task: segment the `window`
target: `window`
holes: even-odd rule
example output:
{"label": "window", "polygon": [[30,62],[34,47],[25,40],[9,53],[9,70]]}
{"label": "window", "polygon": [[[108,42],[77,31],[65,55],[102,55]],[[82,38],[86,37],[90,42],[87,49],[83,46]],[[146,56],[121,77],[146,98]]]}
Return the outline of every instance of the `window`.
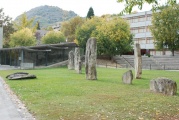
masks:
{"label": "window", "polygon": [[142,16],[138,18],[139,23],[140,22],[145,21],[145,16]]}
{"label": "window", "polygon": [[147,39],[147,44],[153,44],[154,41],[152,37],[148,38]]}
{"label": "window", "polygon": [[151,15],[148,15],[147,17],[147,21],[151,21]]}
{"label": "window", "polygon": [[146,27],[141,27],[143,28],[139,28],[139,33],[142,33],[146,31],[145,28]]}
{"label": "window", "polygon": [[138,18],[133,18],[133,23],[138,22]]}

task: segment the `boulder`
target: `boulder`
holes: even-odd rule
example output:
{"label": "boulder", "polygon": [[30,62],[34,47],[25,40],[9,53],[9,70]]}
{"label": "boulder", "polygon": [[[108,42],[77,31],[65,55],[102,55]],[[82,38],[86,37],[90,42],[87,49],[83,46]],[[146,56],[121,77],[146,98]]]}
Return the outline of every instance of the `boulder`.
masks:
{"label": "boulder", "polygon": [[128,84],[132,84],[133,76],[132,70],[128,70],[130,71],[125,72],[122,77],[122,79],[123,83]]}
{"label": "boulder", "polygon": [[68,68],[69,70],[73,70],[74,68],[74,52],[72,51],[70,51],[68,55]]}
{"label": "boulder", "polygon": [[177,93],[177,85],[175,81],[168,79],[170,78],[161,77],[160,78],[152,79],[150,82],[150,90],[157,93],[162,93],[166,95],[176,95]]}
{"label": "boulder", "polygon": [[7,79],[12,80],[26,79],[33,79],[37,77],[34,75],[30,75],[29,73],[21,72],[17,72],[6,76]]}
{"label": "boulder", "polygon": [[86,79],[89,80],[96,80],[97,78],[96,64],[97,54],[97,43],[96,38],[89,38],[86,45],[86,50],[85,59],[85,63]]}
{"label": "boulder", "polygon": [[142,60],[141,53],[140,44],[136,43],[134,46],[134,63],[135,73],[135,77],[136,79],[140,79],[142,74]]}

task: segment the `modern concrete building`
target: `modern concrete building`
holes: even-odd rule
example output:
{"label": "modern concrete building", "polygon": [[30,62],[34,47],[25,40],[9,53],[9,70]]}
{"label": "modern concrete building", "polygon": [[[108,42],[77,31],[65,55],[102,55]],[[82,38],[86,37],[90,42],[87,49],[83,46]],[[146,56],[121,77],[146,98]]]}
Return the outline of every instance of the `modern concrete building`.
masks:
{"label": "modern concrete building", "polygon": [[154,45],[154,40],[151,34],[149,27],[151,25],[152,11],[148,11],[144,12],[141,12],[133,14],[131,14],[123,16],[123,18],[127,20],[128,21],[130,25],[131,31],[135,36],[134,37],[134,43],[139,43],[141,47],[141,50],[142,54],[150,53],[150,55],[171,55],[171,52],[166,50],[167,51],[156,51]]}

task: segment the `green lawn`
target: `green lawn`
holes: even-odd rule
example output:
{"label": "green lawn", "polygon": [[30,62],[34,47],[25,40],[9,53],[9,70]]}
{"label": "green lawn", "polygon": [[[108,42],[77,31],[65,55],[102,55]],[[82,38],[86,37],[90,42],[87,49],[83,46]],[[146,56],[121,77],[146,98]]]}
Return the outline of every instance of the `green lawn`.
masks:
{"label": "green lawn", "polygon": [[173,119],[179,119],[179,88],[178,86],[177,92],[178,91],[176,96],[167,96],[160,94],[155,94],[150,92],[149,87],[149,82],[152,78],[161,77],[167,77],[172,79],[176,81],[179,86],[179,75],[179,71],[171,71],[143,70],[142,79],[138,80],[134,80],[132,85],[126,85],[122,83],[121,78],[123,73],[127,71],[127,69],[97,68],[98,80],[94,81],[86,80],[84,70],[82,74],[76,74],[76,72],[68,69],[64,67],[65,68],[53,68],[34,70],[16,70],[0,71],[0,75],[4,78],[9,74],[20,71],[28,72],[37,76],[37,79],[29,80],[16,80],[12,81],[5,79],[12,89],[26,105],[31,113],[33,113],[37,119],[42,120],[57,120],[61,119],[68,120],[78,120],[76,119],[87,120],[131,120],[142,119],[146,120],[157,119],[164,119],[168,120]]}

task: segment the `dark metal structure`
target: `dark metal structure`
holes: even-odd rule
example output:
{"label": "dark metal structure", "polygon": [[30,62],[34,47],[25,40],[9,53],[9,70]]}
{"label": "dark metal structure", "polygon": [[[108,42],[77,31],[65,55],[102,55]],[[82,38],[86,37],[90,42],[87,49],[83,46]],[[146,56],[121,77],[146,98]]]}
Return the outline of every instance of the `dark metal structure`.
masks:
{"label": "dark metal structure", "polygon": [[63,42],[65,43],[53,44],[49,44],[36,46],[26,47],[8,48],[6,48],[0,49],[0,64],[2,65],[19,66],[20,66],[21,63],[33,63],[35,67],[36,66],[45,66],[49,65],[63,61],[67,60],[68,58],[68,54],[70,50],[74,50],[75,47],[79,47],[74,43],[70,42]]}

